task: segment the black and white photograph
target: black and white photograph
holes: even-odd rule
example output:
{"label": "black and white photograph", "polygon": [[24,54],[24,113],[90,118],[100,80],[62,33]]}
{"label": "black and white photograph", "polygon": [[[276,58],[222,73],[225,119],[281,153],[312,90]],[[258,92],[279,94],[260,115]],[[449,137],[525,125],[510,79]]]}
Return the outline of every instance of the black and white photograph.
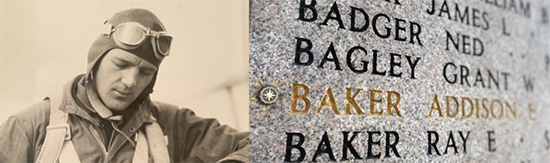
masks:
{"label": "black and white photograph", "polygon": [[1,0],[0,8],[0,162],[249,162],[248,29],[249,2],[244,0],[221,0],[145,1],[70,1],[66,0],[52,1],[25,1]]}

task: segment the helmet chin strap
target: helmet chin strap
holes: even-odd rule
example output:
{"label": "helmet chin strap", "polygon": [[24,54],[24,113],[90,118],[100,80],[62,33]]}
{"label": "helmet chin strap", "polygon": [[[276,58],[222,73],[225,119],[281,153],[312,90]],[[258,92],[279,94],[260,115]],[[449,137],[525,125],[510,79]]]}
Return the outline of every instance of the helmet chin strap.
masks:
{"label": "helmet chin strap", "polygon": [[102,118],[110,120],[120,121],[122,117],[119,115],[114,115],[112,110],[109,109],[102,100],[99,94],[95,85],[95,84],[92,79],[91,83],[86,84],[85,87],[88,98],[89,101],[93,108]]}
{"label": "helmet chin strap", "polygon": [[136,99],[136,101],[141,102],[146,100],[149,96],[149,95],[153,93],[153,88],[156,82],[158,71],[158,70],[157,71],[154,75],[150,82],[146,87]]}

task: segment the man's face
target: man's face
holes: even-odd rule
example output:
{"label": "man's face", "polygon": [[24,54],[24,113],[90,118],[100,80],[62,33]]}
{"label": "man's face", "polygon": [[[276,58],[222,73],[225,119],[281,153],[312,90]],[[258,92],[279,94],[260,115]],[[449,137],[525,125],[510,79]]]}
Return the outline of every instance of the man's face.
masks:
{"label": "man's face", "polygon": [[103,58],[100,63],[94,78],[99,95],[104,103],[110,110],[121,111],[127,108],[140,94],[151,81],[154,75],[157,70],[156,66],[141,58],[129,52],[119,49],[112,49]]}

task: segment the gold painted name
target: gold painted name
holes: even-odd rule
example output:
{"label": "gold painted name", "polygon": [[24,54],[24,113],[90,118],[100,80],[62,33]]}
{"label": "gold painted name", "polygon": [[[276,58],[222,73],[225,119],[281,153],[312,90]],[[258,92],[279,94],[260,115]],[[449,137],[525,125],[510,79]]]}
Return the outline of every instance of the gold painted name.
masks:
{"label": "gold painted name", "polygon": [[[371,116],[380,116],[384,115],[389,116],[395,115],[394,114],[401,118],[401,114],[399,110],[399,104],[401,97],[399,93],[395,91],[386,91],[371,89],[368,92],[371,98],[365,99],[369,101],[369,109],[368,111]],[[311,101],[308,97],[310,92],[309,87],[304,84],[291,83],[292,90],[290,114],[307,114],[311,106]],[[346,92],[346,98],[344,101],[345,110],[343,115],[352,115],[352,107],[358,115],[366,115],[359,105],[357,100],[355,99],[358,94],[362,92],[363,89],[359,88],[345,88]],[[318,106],[314,114],[319,115],[323,108],[331,108],[334,115],[341,115],[331,87],[329,86],[318,105]],[[305,106],[302,108],[298,108],[298,103],[303,102]],[[381,109],[376,109],[377,104],[380,105]],[[386,98],[380,98],[380,96],[384,97]],[[385,114],[383,106],[385,108]]]}
{"label": "gold painted name", "polygon": [[[504,118],[507,120],[510,119],[516,119],[517,115],[517,107],[516,102],[512,101],[505,101],[497,99],[478,98],[449,96],[440,97],[436,94],[433,99],[430,105],[430,109],[428,113],[428,117],[435,116],[451,118],[455,117],[470,118],[490,119],[494,119],[498,120]],[[442,108],[445,108],[445,115],[443,112]]]}

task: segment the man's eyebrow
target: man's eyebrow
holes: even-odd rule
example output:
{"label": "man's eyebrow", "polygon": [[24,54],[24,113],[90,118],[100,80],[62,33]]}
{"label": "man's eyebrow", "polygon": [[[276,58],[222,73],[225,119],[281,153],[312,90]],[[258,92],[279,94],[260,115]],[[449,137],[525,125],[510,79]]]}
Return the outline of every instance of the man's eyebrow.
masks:
{"label": "man's eyebrow", "polygon": [[[136,66],[136,64],[129,61],[123,58],[119,57],[113,57],[113,60],[115,60],[119,62],[124,62],[121,64],[128,64],[134,66]],[[141,71],[142,70],[149,71],[156,71],[157,69],[156,67],[150,66],[140,66]]]}
{"label": "man's eyebrow", "polygon": [[125,64],[135,65],[133,63],[123,58],[119,57],[114,57],[113,60],[116,60],[124,63]]}
{"label": "man's eyebrow", "polygon": [[157,70],[156,67],[152,67],[146,66],[148,67],[144,67],[140,68],[141,70],[148,71],[156,71]]}

